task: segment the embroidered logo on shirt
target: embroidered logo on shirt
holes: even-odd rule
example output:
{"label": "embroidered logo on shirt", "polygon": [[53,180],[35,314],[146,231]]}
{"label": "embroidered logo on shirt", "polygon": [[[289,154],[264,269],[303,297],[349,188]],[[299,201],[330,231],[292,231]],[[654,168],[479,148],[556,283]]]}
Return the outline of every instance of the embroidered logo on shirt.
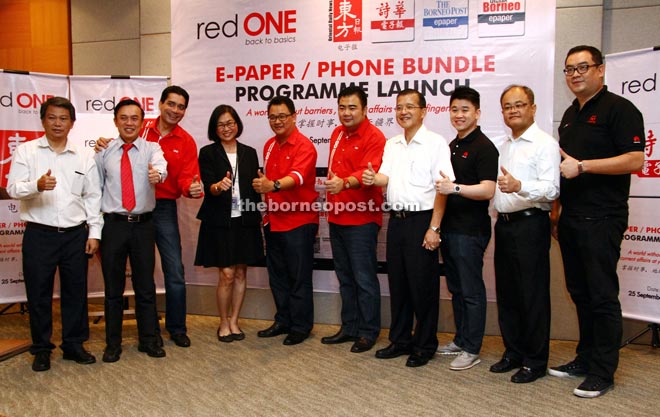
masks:
{"label": "embroidered logo on shirt", "polygon": [[595,115],[591,115],[587,122],[591,124],[596,124],[597,120],[597,116]]}
{"label": "embroidered logo on shirt", "polygon": [[462,158],[467,159],[467,158],[469,154],[467,151],[463,151],[465,152],[462,154]]}
{"label": "embroidered logo on shirt", "polygon": [[634,136],[633,139],[633,143],[636,144],[640,144],[641,142],[641,140],[639,136]]}

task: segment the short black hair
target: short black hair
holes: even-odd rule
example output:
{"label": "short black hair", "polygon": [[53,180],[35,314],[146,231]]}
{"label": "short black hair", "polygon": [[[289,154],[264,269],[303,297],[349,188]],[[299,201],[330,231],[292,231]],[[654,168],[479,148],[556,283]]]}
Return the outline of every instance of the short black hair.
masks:
{"label": "short black hair", "polygon": [[603,55],[599,49],[595,47],[587,45],[579,45],[570,49],[567,54],[565,60],[565,64],[568,57],[573,54],[580,52],[585,51],[590,53],[594,62],[594,64],[599,65],[603,65],[604,61]]}
{"label": "short black hair", "polygon": [[40,108],[40,119],[43,121],[45,118],[48,107],[51,106],[63,108],[69,111],[70,118],[72,122],[75,122],[76,118],[75,108],[71,102],[67,98],[56,96],[57,97],[52,97],[43,102]]}
{"label": "short black hair", "polygon": [[267,111],[269,111],[272,106],[277,105],[282,105],[282,104],[286,105],[291,115],[296,113],[294,102],[288,97],[284,96],[276,96],[270,100],[267,107]]}
{"label": "short black hair", "polygon": [[209,119],[207,136],[208,134],[208,139],[214,142],[221,142],[221,140],[217,133],[217,125],[219,117],[226,113],[229,113],[236,123],[238,129],[237,133],[236,138],[240,137],[243,131],[243,123],[235,109],[229,105],[221,104],[216,107],[213,111]]}
{"label": "short black hair", "polygon": [[170,94],[176,94],[184,97],[185,101],[185,107],[188,108],[189,99],[189,95],[187,91],[181,87],[176,85],[166,87],[161,94],[160,103],[164,103],[169,95]]}
{"label": "short black hair", "polygon": [[354,85],[350,85],[352,86],[347,87],[340,91],[337,100],[338,104],[341,98],[348,97],[355,95],[358,96],[363,108],[367,106],[367,95],[363,89]]}
{"label": "short black hair", "polygon": [[454,100],[461,99],[466,100],[473,104],[476,109],[480,109],[480,96],[479,92],[472,88],[464,86],[460,86],[455,89],[452,93],[450,97],[450,105]]}
{"label": "short black hair", "polygon": [[124,99],[117,103],[114,109],[114,118],[116,118],[119,110],[122,107],[130,105],[134,105],[138,107],[139,108],[141,113],[142,119],[144,119],[145,113],[139,102],[136,101],[132,99]]}
{"label": "short black hair", "polygon": [[397,98],[408,95],[415,95],[417,96],[420,107],[425,108],[427,106],[425,97],[422,93],[415,89],[409,88],[408,88],[401,91],[397,94]]}

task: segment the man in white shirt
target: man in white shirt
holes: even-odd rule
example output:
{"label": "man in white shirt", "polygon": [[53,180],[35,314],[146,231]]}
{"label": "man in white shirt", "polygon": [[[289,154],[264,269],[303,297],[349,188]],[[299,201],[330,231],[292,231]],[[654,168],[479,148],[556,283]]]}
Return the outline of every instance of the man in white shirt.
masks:
{"label": "man in white shirt", "polygon": [[515,383],[529,383],[545,375],[549,352],[550,322],[550,263],[549,259],[550,239],[550,225],[549,214],[553,202],[559,195],[559,175],[560,155],[558,142],[550,135],[540,130],[534,120],[536,110],[533,91],[527,86],[513,85],[506,88],[501,96],[502,112],[505,124],[511,129],[511,134],[499,147],[500,156],[499,163],[501,174],[496,181],[498,185],[494,198],[494,208],[499,213],[495,229],[495,257],[496,289],[499,324],[505,347],[505,351],[501,360],[490,368],[490,372],[501,373],[520,368],[510,379]]}
{"label": "man in white shirt", "polygon": [[55,270],[59,267],[62,326],[62,344],[63,358],[82,364],[93,364],[97,359],[82,347],[89,336],[87,301],[87,280],[88,258],[98,250],[103,220],[100,211],[101,190],[98,173],[93,159],[80,148],[68,141],[68,134],[75,122],[75,109],[68,99],[60,97],[53,97],[45,101],[40,108],[40,117],[46,134],[38,139],[21,145],[15,150],[9,175],[7,191],[12,198],[20,200],[21,219],[27,223],[23,239],[23,270],[28,304],[32,342],[30,351],[35,357],[31,368],[36,372],[50,370],[50,353],[55,346],[50,341],[52,333],[52,299]]}
{"label": "man in white shirt", "polygon": [[426,365],[437,349],[437,326],[439,310],[439,276],[438,249],[440,242],[440,228],[447,197],[435,192],[434,181],[439,179],[441,171],[453,180],[454,176],[447,142],[443,137],[428,130],[422,123],[426,113],[426,99],[418,90],[407,89],[400,92],[397,97],[396,112],[397,121],[404,130],[403,134],[395,136],[386,142],[381,169],[376,174],[371,166],[363,174],[363,185],[386,186],[390,217],[388,225],[386,254],[392,319],[389,337],[391,344],[375,353],[378,359],[391,359],[405,354],[409,355],[406,366],[415,367]]}

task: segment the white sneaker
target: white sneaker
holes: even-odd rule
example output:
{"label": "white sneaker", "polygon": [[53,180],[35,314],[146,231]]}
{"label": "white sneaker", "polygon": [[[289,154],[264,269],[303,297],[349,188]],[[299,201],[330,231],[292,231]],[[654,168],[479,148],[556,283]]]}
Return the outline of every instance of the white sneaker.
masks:
{"label": "white sneaker", "polygon": [[467,352],[463,351],[451,362],[449,369],[454,370],[466,370],[480,363],[481,361],[478,354],[471,354]]}
{"label": "white sneaker", "polygon": [[436,352],[442,355],[457,355],[463,352],[463,349],[458,346],[453,342],[453,341],[443,346],[438,347]]}

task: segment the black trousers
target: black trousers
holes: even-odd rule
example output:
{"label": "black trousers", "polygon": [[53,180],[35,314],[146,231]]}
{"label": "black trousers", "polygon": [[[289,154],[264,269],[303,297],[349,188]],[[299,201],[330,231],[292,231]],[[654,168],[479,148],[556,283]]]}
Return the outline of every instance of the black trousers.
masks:
{"label": "black trousers", "polygon": [[620,344],[622,337],[622,316],[619,298],[619,285],[617,267],[623,235],[627,227],[627,217],[611,217],[589,218],[561,215],[558,230],[567,288],[576,307],[579,325],[580,338],[576,351],[578,360],[586,364],[591,374],[612,382],[618,365]]}
{"label": "black trousers", "polygon": [[388,224],[386,254],[388,269],[388,280],[390,292],[391,315],[392,317],[389,338],[392,343],[411,347],[413,351],[422,355],[430,356],[434,354],[438,345],[437,335],[439,306],[439,262],[437,250],[429,251],[422,246],[425,234],[429,227],[432,212],[428,211],[402,219],[391,216]]}
{"label": "black trousers", "polygon": [[131,276],[132,284],[135,295],[135,312],[137,321],[139,344],[155,343],[156,339],[155,330],[157,323],[156,294],[154,278],[155,252],[155,229],[151,219],[138,223],[134,223],[118,220],[105,216],[105,224],[102,232],[101,251],[102,270],[104,278],[105,294],[106,342],[108,346],[117,347],[121,345],[122,339],[123,301],[126,279],[126,261],[130,258]]}
{"label": "black trousers", "polygon": [[533,369],[546,368],[549,354],[550,322],[551,313],[550,296],[550,263],[549,259],[550,239],[550,222],[547,212],[536,216],[525,217],[509,222],[499,219],[495,226],[495,263],[497,303],[499,324],[505,347],[504,356]]}
{"label": "black trousers", "polygon": [[289,327],[292,331],[307,334],[312,330],[314,320],[313,287],[312,279],[313,269],[314,244],[318,228],[318,224],[305,224],[292,230],[283,232],[272,232],[269,227],[265,227],[267,266],[269,281],[276,307],[275,321]]}
{"label": "black trousers", "polygon": [[24,233],[22,251],[24,280],[26,291],[32,341],[30,352],[34,354],[44,351],[51,351],[55,346],[51,343],[52,329],[52,302],[55,271],[59,268],[62,327],[62,340],[61,349],[66,352],[82,349],[82,345],[89,337],[87,297],[87,282],[88,260],[85,252],[88,230],[84,227],[65,232],[49,231],[27,225]]}

